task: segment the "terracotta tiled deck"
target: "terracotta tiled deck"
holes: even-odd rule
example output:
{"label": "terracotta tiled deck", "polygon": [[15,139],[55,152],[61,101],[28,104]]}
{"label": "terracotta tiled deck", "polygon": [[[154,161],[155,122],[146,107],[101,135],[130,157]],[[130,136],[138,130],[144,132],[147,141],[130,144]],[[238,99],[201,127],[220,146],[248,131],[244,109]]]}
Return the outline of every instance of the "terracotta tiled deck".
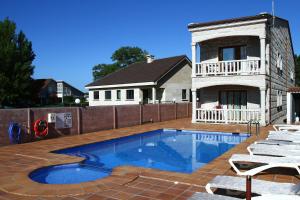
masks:
{"label": "terracotta tiled deck", "polygon": [[[50,185],[37,183],[28,178],[28,174],[33,170],[45,166],[66,163],[77,162],[83,159],[81,158],[49,153],[54,150],[125,136],[163,128],[189,129],[192,130],[205,130],[229,132],[246,132],[246,126],[240,125],[223,125],[191,124],[189,119],[182,119],[177,120],[118,129],[54,139],[25,144],[8,146],[0,148],[0,199],[65,199],[63,200],[72,199],[141,199],[186,199],[197,191],[204,191],[204,187],[208,181],[217,175],[235,175],[231,169],[227,161],[231,154],[236,153],[245,153],[248,145],[259,138],[255,136],[253,136],[208,164],[191,174],[183,174],[128,166],[124,166],[114,169],[112,175],[106,178],[95,181],[85,183],[68,185]],[[299,183],[299,177],[294,170],[275,169],[259,175],[256,178],[281,182],[290,182]],[[261,129],[261,134],[259,137],[264,138],[271,127],[266,127]]]}

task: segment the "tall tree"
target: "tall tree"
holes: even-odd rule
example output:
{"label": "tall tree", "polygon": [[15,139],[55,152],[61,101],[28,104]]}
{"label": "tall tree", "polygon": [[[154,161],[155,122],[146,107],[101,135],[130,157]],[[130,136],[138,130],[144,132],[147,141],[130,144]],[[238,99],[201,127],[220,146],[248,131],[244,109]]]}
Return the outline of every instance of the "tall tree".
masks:
{"label": "tall tree", "polygon": [[98,64],[93,67],[93,74],[94,80],[96,80],[101,78],[119,69],[120,68],[119,65],[114,63],[115,64]]}
{"label": "tall tree", "polygon": [[126,46],[120,48],[114,52],[111,58],[114,61],[119,64],[120,67],[125,67],[131,64],[138,62],[144,61],[146,60],[146,56],[148,53],[148,52],[138,47],[134,47]]}
{"label": "tall tree", "polygon": [[296,76],[295,81],[296,79],[296,85],[299,86],[300,86],[300,55],[297,56],[296,54],[295,56],[296,65],[295,68],[296,66],[295,73],[296,71],[295,76]]}
{"label": "tall tree", "polygon": [[28,40],[23,32],[16,33],[16,24],[8,19],[3,20],[5,21],[0,21],[0,87],[0,107],[7,106],[20,106],[26,102],[30,98],[32,79],[31,77],[33,73],[34,68],[32,65],[35,55],[32,49],[32,44]]}
{"label": "tall tree", "polygon": [[93,74],[94,80],[100,79],[101,78],[123,67],[126,67],[131,64],[138,62],[145,61],[146,59],[146,55],[149,53],[145,50],[140,49],[142,48],[136,47],[125,46],[120,48],[114,52],[111,58],[114,63],[112,64],[98,64],[93,67]]}

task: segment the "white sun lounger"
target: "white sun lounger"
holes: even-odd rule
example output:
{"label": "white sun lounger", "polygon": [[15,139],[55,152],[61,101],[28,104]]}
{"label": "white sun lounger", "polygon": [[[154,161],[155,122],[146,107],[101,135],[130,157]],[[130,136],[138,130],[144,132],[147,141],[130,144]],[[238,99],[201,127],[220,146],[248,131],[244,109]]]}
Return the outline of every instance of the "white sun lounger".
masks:
{"label": "white sun lounger", "polygon": [[283,130],[288,130],[286,131],[291,130],[295,130],[300,131],[300,125],[296,125],[282,124],[275,124],[277,125],[273,125],[274,130],[278,131]]}
{"label": "white sun lounger", "polygon": [[[275,145],[255,143],[248,146],[247,149],[251,156],[252,154],[253,156],[253,152],[254,148],[256,151],[257,149],[261,150],[265,150],[270,151],[268,150],[275,151],[285,151],[282,153],[288,153],[290,151],[297,151],[299,153],[298,155],[300,156],[300,145]],[[283,156],[285,156],[284,154]]]}
{"label": "white sun lounger", "polygon": [[300,134],[299,136],[291,135],[274,134],[269,134],[271,135],[268,135],[267,140],[273,140],[288,141],[296,143],[300,143]]}
{"label": "white sun lounger", "polygon": [[[232,167],[238,175],[248,175],[252,176],[265,170],[277,167],[290,168],[295,168],[300,175],[300,168],[299,170],[300,163],[300,159],[291,157],[281,157],[263,156],[257,155],[237,154],[233,154],[229,160],[229,162]],[[237,166],[237,163],[241,163],[242,162],[248,162],[252,163],[263,164],[262,166],[256,167],[253,168],[246,171],[240,171]]]}
{"label": "white sun lounger", "polygon": [[[242,200],[239,198],[231,197],[227,196],[212,194],[205,193],[201,192],[197,192],[192,195],[192,196],[187,199],[190,200]],[[299,200],[300,198],[298,195],[262,195],[264,196],[259,196],[253,197],[250,199],[257,200]]]}
{"label": "white sun lounger", "polygon": [[[262,180],[254,179],[252,179],[251,190],[252,193],[255,193],[261,195],[270,195],[268,194],[277,195],[275,194],[282,195],[297,195],[300,190],[300,184],[286,183],[281,183]],[[217,188],[231,190],[241,191],[245,192],[246,190],[246,181],[244,177],[224,176],[217,176],[209,182],[205,187],[207,192],[211,194],[213,194],[212,188]]]}
{"label": "white sun lounger", "polygon": [[241,200],[241,199],[233,197],[226,196],[213,194],[205,193],[201,192],[197,192],[192,195],[192,196],[187,199],[190,200]]}
{"label": "white sun lounger", "polygon": [[250,155],[263,155],[270,156],[285,157],[296,158],[300,159],[300,151],[298,150],[283,150],[279,148],[254,148],[249,151]]}
{"label": "white sun lounger", "polygon": [[285,135],[298,136],[299,137],[300,136],[300,132],[298,131],[293,132],[289,131],[269,131],[269,135],[274,135],[272,134],[277,135]]}
{"label": "white sun lounger", "polygon": [[272,140],[271,140],[260,140],[253,142],[256,144],[262,144],[271,145],[278,146],[293,145],[299,145],[300,147],[300,143],[296,143],[289,141]]}

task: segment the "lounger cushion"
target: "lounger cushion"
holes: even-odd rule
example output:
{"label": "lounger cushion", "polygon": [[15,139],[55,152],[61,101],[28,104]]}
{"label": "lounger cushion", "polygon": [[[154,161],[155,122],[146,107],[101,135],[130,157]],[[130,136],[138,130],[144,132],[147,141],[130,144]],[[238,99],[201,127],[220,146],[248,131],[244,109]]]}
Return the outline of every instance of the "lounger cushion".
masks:
{"label": "lounger cushion", "polygon": [[232,197],[225,196],[212,194],[197,192],[193,194],[189,199],[190,200],[240,200],[240,199]]}
{"label": "lounger cushion", "polygon": [[[268,181],[253,179],[252,180],[252,193],[261,194],[261,195],[266,194],[287,194],[291,195],[297,193],[299,189],[297,185],[290,183],[280,183]],[[244,177],[222,176],[216,176],[213,180],[209,182],[211,188],[217,188],[233,190],[241,191],[245,191],[246,189],[246,178]]]}
{"label": "lounger cushion", "polygon": [[262,156],[254,155],[253,156],[245,154],[233,154],[231,158],[229,159],[232,160],[234,162],[251,162],[255,163],[274,164],[291,164],[300,165],[300,159],[296,158],[282,157]]}

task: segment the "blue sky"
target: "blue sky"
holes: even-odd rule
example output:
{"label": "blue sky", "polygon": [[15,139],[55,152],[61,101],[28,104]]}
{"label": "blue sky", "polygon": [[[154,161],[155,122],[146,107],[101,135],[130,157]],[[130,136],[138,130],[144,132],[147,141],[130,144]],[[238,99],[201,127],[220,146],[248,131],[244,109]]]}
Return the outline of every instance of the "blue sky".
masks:
{"label": "blue sky", "polygon": [[[16,22],[18,29],[21,29],[32,42],[36,58],[34,62],[35,68],[34,78],[53,78],[57,80],[64,80],[84,91],[84,86],[92,81],[92,67],[99,63],[111,63],[110,55],[121,46],[139,46],[159,58],[184,54],[191,56],[190,43],[191,38],[186,25],[192,22],[202,22],[242,16],[255,15],[261,12],[271,12],[271,0],[143,0],[0,0],[0,21],[7,17]],[[275,0],[276,15],[288,19],[291,27],[295,53],[300,54],[300,40],[299,36],[300,20],[300,0]]]}

